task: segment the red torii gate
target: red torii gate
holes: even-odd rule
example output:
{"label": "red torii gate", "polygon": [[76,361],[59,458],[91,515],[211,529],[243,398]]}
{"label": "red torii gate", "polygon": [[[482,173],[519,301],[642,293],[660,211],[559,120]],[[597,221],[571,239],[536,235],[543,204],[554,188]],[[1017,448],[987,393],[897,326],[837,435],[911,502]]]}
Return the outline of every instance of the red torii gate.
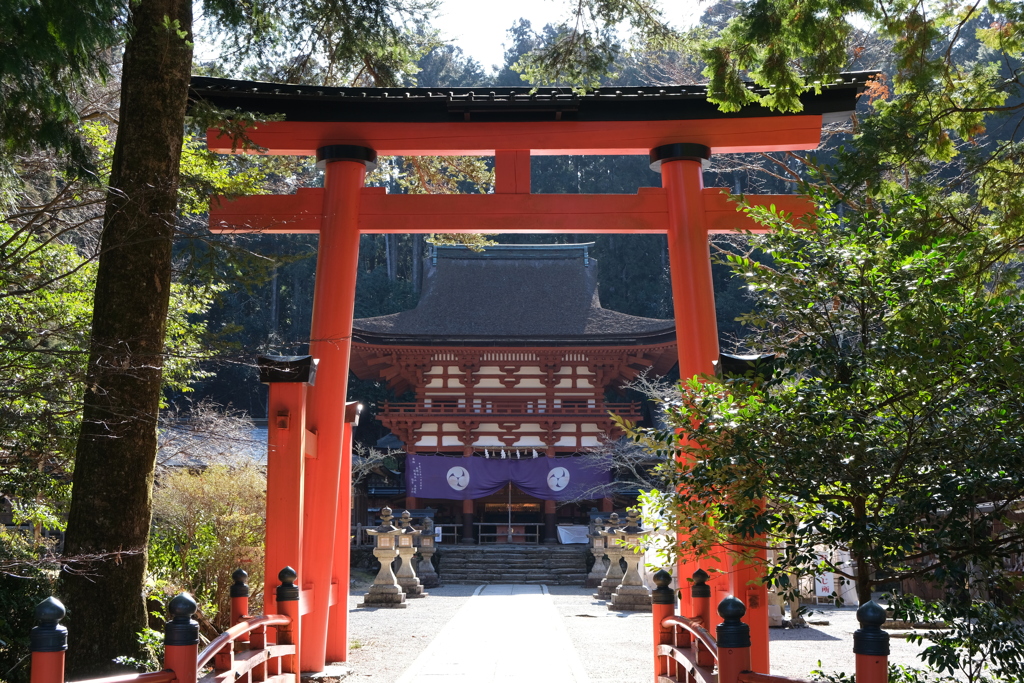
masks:
{"label": "red torii gate", "polygon": [[[193,78],[191,96],[218,106],[285,116],[285,120],[258,124],[249,137],[270,154],[314,155],[325,170],[324,188],[299,189],[295,195],[246,197],[211,203],[210,226],[214,232],[318,233],[319,237],[310,354],[317,362],[315,383],[272,383],[269,410],[267,541],[267,581],[286,563],[298,570],[302,619],[296,630],[301,671],[322,671],[327,661],[346,661],[351,444],[352,407],[345,409],[359,241],[361,233],[616,233],[667,234],[681,378],[713,372],[719,352],[707,234],[763,229],[730,204],[721,188],[703,188],[702,165],[712,154],[816,149],[824,120],[849,116],[868,74],[845,74],[839,82],[803,98],[805,114],[783,116],[754,106],[726,115],[707,102],[704,86],[674,86],[663,88],[604,88],[582,96],[558,90],[531,93],[525,88],[497,88],[484,94],[469,90],[327,88]],[[388,195],[383,188],[363,187],[367,168],[380,155],[494,155],[496,192],[489,195]],[[530,192],[530,156],[644,154],[662,175],[662,188],[642,188],[634,195],[537,195]],[[759,577],[754,566],[722,567],[716,598],[728,593],[744,597],[752,638],[752,669],[769,673],[767,600],[765,586],[748,584]],[[811,208],[806,198],[794,195],[746,196],[747,201],[802,215]],[[209,149],[224,153],[238,152],[227,137],[212,129],[208,134]],[[696,565],[680,565],[678,576],[690,576]],[[274,611],[274,594],[266,592],[267,613]],[[683,613],[690,613],[688,591],[683,591]]]}

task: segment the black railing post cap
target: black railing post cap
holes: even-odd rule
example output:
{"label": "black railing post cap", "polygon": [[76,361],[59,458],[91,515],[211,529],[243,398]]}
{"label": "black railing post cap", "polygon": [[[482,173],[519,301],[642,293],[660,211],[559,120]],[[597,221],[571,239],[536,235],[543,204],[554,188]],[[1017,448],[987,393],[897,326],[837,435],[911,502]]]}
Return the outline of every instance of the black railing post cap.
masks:
{"label": "black railing post cap", "polygon": [[657,587],[652,592],[652,604],[671,605],[675,604],[675,595],[673,590],[669,587],[672,577],[670,573],[663,569],[661,569],[653,575],[653,580]]}
{"label": "black railing post cap", "polygon": [[230,589],[230,597],[232,598],[249,596],[249,587],[246,583],[246,579],[248,578],[248,573],[243,569],[240,568],[233,571],[232,578],[234,582]]}
{"label": "black railing post cap", "polygon": [[165,646],[178,646],[197,645],[199,641],[199,624],[191,617],[196,613],[198,606],[195,600],[187,593],[181,593],[170,600],[167,607],[169,618],[165,625]]}
{"label": "black railing post cap", "polygon": [[35,609],[35,618],[38,625],[32,628],[30,632],[30,652],[57,652],[67,650],[67,629],[58,622],[67,614],[64,605],[57,599],[51,596],[39,603]]}
{"label": "black railing post cap", "polygon": [[710,577],[708,573],[699,567],[692,575],[693,582],[691,588],[691,598],[711,598],[711,587],[706,584]]}
{"label": "black railing post cap", "polygon": [[751,644],[749,626],[741,621],[746,611],[744,604],[734,596],[729,596],[722,600],[718,607],[718,614],[723,618],[723,622],[718,625],[716,629],[718,648],[749,648]]}
{"label": "black railing post cap", "polygon": [[872,656],[886,656],[890,655],[889,635],[881,627],[887,619],[886,609],[872,600],[861,605],[858,609],[856,615],[861,628],[854,632],[854,653]]}
{"label": "black railing post cap", "polygon": [[287,566],[278,573],[278,578],[281,584],[276,588],[275,595],[277,602],[299,601],[299,589],[294,583],[297,578],[297,573],[291,566]]}

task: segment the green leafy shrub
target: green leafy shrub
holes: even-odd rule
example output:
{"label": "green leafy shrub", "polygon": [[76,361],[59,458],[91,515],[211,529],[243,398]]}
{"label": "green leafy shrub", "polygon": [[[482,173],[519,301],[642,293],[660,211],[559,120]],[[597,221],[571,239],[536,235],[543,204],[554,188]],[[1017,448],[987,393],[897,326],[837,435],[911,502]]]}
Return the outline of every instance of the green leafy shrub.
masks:
{"label": "green leafy shrub", "polygon": [[205,626],[220,630],[229,627],[231,572],[240,567],[249,572],[251,611],[258,612],[261,606],[266,477],[262,467],[250,461],[239,461],[232,465],[216,464],[200,470],[182,468],[168,472],[159,481],[154,493],[154,516],[149,549],[150,573],[154,589],[168,597],[182,591],[191,592],[200,607],[200,620]]}

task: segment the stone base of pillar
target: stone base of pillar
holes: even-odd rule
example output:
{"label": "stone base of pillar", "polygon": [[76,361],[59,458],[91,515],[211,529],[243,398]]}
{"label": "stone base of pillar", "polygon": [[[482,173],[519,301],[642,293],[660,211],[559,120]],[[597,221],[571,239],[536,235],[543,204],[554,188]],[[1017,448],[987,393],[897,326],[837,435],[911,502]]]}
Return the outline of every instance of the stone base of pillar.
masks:
{"label": "stone base of pillar", "polygon": [[621,576],[614,579],[603,578],[599,585],[594,597],[601,600],[609,600],[616,589],[621,578]]}
{"label": "stone base of pillar", "polygon": [[433,552],[428,555],[421,550],[421,558],[416,568],[416,572],[421,583],[424,588],[433,588],[439,586],[439,577],[432,563],[432,559]]}
{"label": "stone base of pillar", "polygon": [[620,585],[611,596],[608,606],[608,610],[623,611],[651,611],[651,598],[650,591],[644,586]]}
{"label": "stone base of pillar", "polygon": [[389,585],[385,584],[373,584],[358,607],[407,608],[406,597],[400,586],[396,584]]}
{"label": "stone base of pillar", "polygon": [[424,591],[424,587],[417,577],[399,577],[398,582],[404,592],[407,599],[426,598],[428,594]]}
{"label": "stone base of pillar", "polygon": [[607,569],[603,557],[596,559],[593,568],[586,578],[584,587],[589,588],[596,588],[600,586],[606,574]]}

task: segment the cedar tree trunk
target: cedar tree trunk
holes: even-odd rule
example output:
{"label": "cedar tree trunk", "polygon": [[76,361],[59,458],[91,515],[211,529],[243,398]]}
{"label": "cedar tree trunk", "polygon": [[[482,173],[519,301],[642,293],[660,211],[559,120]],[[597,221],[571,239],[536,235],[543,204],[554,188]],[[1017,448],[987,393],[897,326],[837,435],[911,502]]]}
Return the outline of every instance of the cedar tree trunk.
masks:
{"label": "cedar tree trunk", "polygon": [[[130,35],[124,52],[119,123],[105,212],[95,296],[92,337],[82,427],[77,447],[65,551],[70,568],[62,574],[62,593],[69,609],[68,676],[74,679],[116,671],[112,660],[119,655],[138,655],[137,633],[148,624],[143,595],[156,449],[156,423],[161,393],[163,353],[171,276],[172,247],[179,168],[192,55],[191,37],[192,19],[191,0],[142,0],[130,3]],[[79,561],[88,555],[101,555],[95,562]]]}

